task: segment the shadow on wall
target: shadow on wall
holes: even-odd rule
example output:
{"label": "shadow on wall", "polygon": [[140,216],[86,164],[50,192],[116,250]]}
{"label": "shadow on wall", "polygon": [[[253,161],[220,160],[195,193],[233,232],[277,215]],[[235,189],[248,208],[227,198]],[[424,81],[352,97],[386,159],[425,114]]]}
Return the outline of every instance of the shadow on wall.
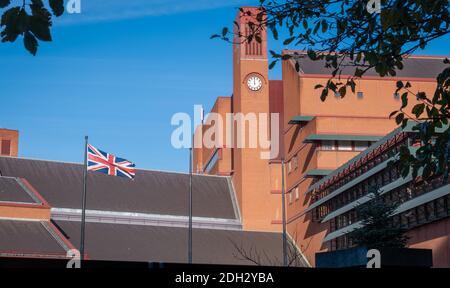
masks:
{"label": "shadow on wall", "polygon": [[415,228],[408,232],[409,239],[408,244],[409,248],[427,248],[433,250],[433,268],[450,268],[450,218],[446,218],[438,221]]}

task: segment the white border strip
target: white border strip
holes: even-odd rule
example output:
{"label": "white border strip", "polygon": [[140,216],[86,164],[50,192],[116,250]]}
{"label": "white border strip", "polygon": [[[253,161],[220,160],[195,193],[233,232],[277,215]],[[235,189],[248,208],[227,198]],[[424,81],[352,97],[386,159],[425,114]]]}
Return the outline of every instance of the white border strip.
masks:
{"label": "white border strip", "polygon": [[[189,223],[188,216],[180,216],[168,215],[152,214],[128,212],[100,211],[101,210],[86,210],[86,222],[95,223],[123,224],[152,226],[175,227],[187,228]],[[240,221],[236,219],[210,218],[204,217],[193,217],[193,228],[200,229],[233,230],[242,230],[242,225]],[[82,209],[58,208],[51,208],[51,216],[52,220],[71,221],[81,221]]]}

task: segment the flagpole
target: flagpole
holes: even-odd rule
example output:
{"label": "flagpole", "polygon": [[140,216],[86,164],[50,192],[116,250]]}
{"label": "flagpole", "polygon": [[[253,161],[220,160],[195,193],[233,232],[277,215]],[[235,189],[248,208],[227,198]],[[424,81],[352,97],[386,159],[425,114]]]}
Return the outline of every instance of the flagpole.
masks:
{"label": "flagpole", "polygon": [[84,158],[83,179],[83,186],[82,205],[82,209],[81,226],[81,230],[80,251],[80,258],[83,262],[84,258],[85,252],[85,229],[86,207],[86,203],[87,181],[87,158],[88,140],[88,136],[85,136],[85,145]]}
{"label": "flagpole", "polygon": [[283,157],[282,162],[282,213],[283,243],[283,264],[284,266],[288,266],[287,252],[287,237],[286,220],[285,193],[285,161]]}
{"label": "flagpole", "polygon": [[192,211],[193,206],[192,187],[193,170],[192,168],[193,156],[192,158],[193,148],[192,150],[193,143],[193,139],[192,137],[192,142],[189,151],[190,156],[189,157],[189,220],[188,247],[188,263],[192,265]]}

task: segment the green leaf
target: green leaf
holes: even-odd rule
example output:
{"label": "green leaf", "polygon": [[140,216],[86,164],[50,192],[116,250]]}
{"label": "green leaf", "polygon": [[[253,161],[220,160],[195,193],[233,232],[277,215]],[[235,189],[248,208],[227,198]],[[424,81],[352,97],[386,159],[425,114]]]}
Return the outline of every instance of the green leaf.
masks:
{"label": "green leaf", "polygon": [[352,94],[353,93],[355,93],[356,89],[356,84],[354,80],[352,79],[350,79],[347,84],[347,85],[351,87]]}
{"label": "green leaf", "polygon": [[318,21],[315,26],[314,31],[313,29],[313,34],[317,34],[318,31],[320,27],[321,23],[322,22]]}
{"label": "green leaf", "polygon": [[13,7],[4,12],[1,19],[1,26],[5,26],[4,30],[1,32],[2,42],[14,42],[21,33],[22,32],[18,30],[18,20],[21,13],[21,11],[20,7]]}
{"label": "green leaf", "polygon": [[326,89],[323,89],[320,97],[321,101],[325,101],[328,95],[328,89],[324,88]]}
{"label": "green leaf", "polygon": [[32,13],[32,17],[30,19],[30,26],[29,28],[33,33],[35,37],[42,41],[52,41],[50,30],[51,24],[52,26],[51,19],[51,15],[49,11],[42,6],[31,4]]}
{"label": "green leaf", "polygon": [[15,29],[21,34],[27,31],[28,30],[29,22],[29,16],[26,11],[25,9],[21,9],[16,20],[15,24]]}
{"label": "green leaf", "polygon": [[222,37],[225,37],[226,36],[228,32],[228,28],[226,27],[225,26],[222,30]]}
{"label": "green leaf", "polygon": [[426,99],[426,93],[424,92],[418,92],[416,95],[417,99]]}
{"label": "green leaf", "polygon": [[421,103],[423,104],[417,104],[413,107],[412,112],[418,119],[422,113],[423,113],[425,108],[425,104]]}
{"label": "green leaf", "polygon": [[426,43],[424,39],[421,39],[420,42],[419,46],[422,50],[425,49],[426,45]]}
{"label": "green leaf", "polygon": [[425,166],[422,173],[422,177],[425,179],[427,179],[431,176],[432,172],[432,166],[429,164]]}
{"label": "green leaf", "polygon": [[64,0],[49,0],[49,4],[51,8],[54,15],[58,17],[59,16],[61,16],[64,12],[65,7],[64,6]]}
{"label": "green leaf", "polygon": [[326,33],[328,29],[328,22],[326,20],[322,20],[322,33]]}
{"label": "green leaf", "polygon": [[402,104],[401,108],[405,108],[408,104],[408,93],[406,92],[404,93],[403,93],[401,97],[402,103]]}
{"label": "green leaf", "polygon": [[269,52],[273,58],[281,58],[282,56],[274,51],[273,50],[269,50]]}
{"label": "green leaf", "polygon": [[346,85],[342,86],[339,90],[340,97],[343,98],[346,94],[346,86],[344,86]]}
{"label": "green leaf", "polygon": [[36,55],[38,46],[38,43],[35,37],[28,31],[24,33],[24,45],[27,50],[34,56]]}
{"label": "green leaf", "polygon": [[400,113],[396,116],[395,120],[398,126],[399,124],[400,126],[400,122],[401,124],[404,118],[404,113]]}
{"label": "green leaf", "polygon": [[277,60],[273,61],[272,61],[269,66],[269,68],[270,70],[274,68],[277,62]]}
{"label": "green leaf", "polygon": [[303,26],[303,27],[305,30],[308,29],[308,23],[306,19],[303,19],[303,24],[302,22]]}
{"label": "green leaf", "polygon": [[42,41],[52,41],[52,39],[50,31],[50,26],[49,26],[33,17],[32,18],[30,24],[30,29],[36,37],[37,38]]}
{"label": "green leaf", "polygon": [[271,29],[270,27],[273,36],[275,40],[278,40],[278,32],[276,28],[271,26]]}
{"label": "green leaf", "polygon": [[283,45],[288,45],[294,40],[295,40],[296,37],[291,37],[289,38],[285,40],[284,39]]}
{"label": "green leaf", "polygon": [[6,7],[10,4],[10,0],[0,0],[0,8],[4,8]]}
{"label": "green leaf", "polygon": [[308,57],[312,60],[316,60],[317,59],[317,55],[315,51],[311,50],[308,50],[307,53]]}

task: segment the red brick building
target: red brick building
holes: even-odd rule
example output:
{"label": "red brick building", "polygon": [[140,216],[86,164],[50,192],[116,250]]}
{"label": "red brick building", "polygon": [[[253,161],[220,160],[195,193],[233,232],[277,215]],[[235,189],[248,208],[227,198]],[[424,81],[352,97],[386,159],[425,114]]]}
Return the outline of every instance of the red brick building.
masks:
{"label": "red brick building", "polygon": [[[206,122],[195,130],[194,170],[200,173],[219,175],[230,175],[235,188],[245,230],[281,231],[281,159],[285,160],[285,178],[288,233],[313,266],[315,252],[333,249],[330,241],[324,241],[331,231],[329,225],[313,218],[311,206],[322,192],[312,188],[320,179],[336,178],[336,173],[345,167],[369,147],[386,145],[380,140],[396,128],[395,122],[387,116],[400,107],[401,101],[395,92],[398,80],[410,81],[413,89],[433,94],[435,85],[435,78],[444,68],[443,57],[409,56],[404,61],[404,69],[398,72],[396,77],[380,77],[372,70],[358,80],[355,93],[350,92],[343,98],[331,95],[324,103],[320,99],[321,91],[313,88],[318,84],[324,84],[331,76],[331,69],[325,67],[325,63],[312,61],[305,57],[299,60],[300,73],[295,70],[295,61],[282,61],[282,80],[269,80],[268,75],[267,35],[263,30],[260,42],[233,44],[233,95],[218,97],[212,111],[226,119],[225,114],[280,113],[279,136],[281,148],[278,157],[271,159],[261,159],[261,152],[265,151],[260,146],[237,148],[236,140],[242,132],[246,140],[250,141],[248,132],[252,125],[250,121],[244,122],[245,131],[239,130],[234,122],[224,122],[223,138],[226,130],[232,130],[232,141],[213,148],[201,146],[205,136],[216,123],[214,117],[206,117]],[[412,230],[411,246],[434,248],[437,267],[450,267],[450,242],[447,236],[450,232],[447,221],[436,222],[424,222]],[[236,19],[241,28],[241,33],[248,33],[247,24],[251,18],[239,14]],[[438,226],[434,233],[412,231],[427,231],[432,226]],[[256,8],[244,6],[244,11],[249,10],[257,14]],[[257,119],[256,127],[263,121],[270,123],[270,119]],[[407,110],[417,103],[411,98]],[[351,72],[343,70],[344,79]],[[286,50],[282,53],[305,53]],[[450,194],[450,189],[447,185],[443,190]],[[235,43],[242,43],[243,39],[235,39]],[[277,141],[271,139],[273,145]]]}

